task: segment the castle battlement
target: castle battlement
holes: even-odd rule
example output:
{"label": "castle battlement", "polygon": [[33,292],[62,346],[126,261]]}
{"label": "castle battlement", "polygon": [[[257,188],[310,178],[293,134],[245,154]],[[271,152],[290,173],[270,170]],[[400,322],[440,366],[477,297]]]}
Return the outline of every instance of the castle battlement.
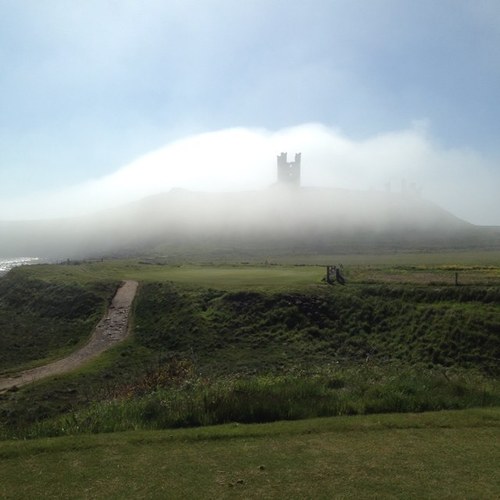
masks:
{"label": "castle battlement", "polygon": [[287,161],[287,152],[282,152],[277,158],[277,179],[279,185],[300,187],[301,167],[301,153],[295,153],[295,160],[291,162]]}

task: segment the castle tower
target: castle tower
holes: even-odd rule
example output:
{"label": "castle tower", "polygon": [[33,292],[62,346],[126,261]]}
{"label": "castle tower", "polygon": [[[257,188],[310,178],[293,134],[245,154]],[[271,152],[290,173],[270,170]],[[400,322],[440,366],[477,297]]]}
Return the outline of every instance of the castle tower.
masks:
{"label": "castle tower", "polygon": [[295,161],[291,162],[287,161],[287,152],[282,152],[277,158],[277,175],[278,185],[287,186],[291,186],[300,187],[301,161],[301,153],[295,153]]}

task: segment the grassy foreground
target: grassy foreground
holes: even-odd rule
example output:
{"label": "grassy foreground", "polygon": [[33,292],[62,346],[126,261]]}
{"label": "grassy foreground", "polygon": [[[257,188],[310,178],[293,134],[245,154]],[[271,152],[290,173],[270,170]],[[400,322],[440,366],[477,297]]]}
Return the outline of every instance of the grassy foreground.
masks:
{"label": "grassy foreground", "polygon": [[500,410],[496,408],[437,413],[343,417],[253,425],[230,424],[223,426],[192,429],[107,434],[0,443],[1,498],[323,498],[498,498],[500,494],[500,475],[497,467],[500,460]]}
{"label": "grassy foreground", "polygon": [[[110,261],[17,269],[8,277],[14,279],[0,297],[0,310],[6,320],[18,313],[27,318],[26,327],[8,330],[11,346],[47,320],[46,334],[61,342],[41,355],[48,358],[81,341],[93,325],[84,321],[90,311],[95,322],[118,280],[129,278],[141,280],[130,339],[79,371],[0,395],[0,434],[11,441],[0,441],[0,498],[500,498],[500,426],[498,352],[500,325],[500,268],[490,263],[452,265],[426,263],[347,267],[348,287],[322,285],[322,266],[225,265],[221,266],[171,266],[147,263]],[[5,369],[39,361],[21,350],[5,349]],[[211,428],[212,422],[252,422],[346,414],[360,415],[258,424],[229,423]],[[464,408],[468,410],[379,415],[391,411],[419,412],[439,409]],[[80,295],[89,299],[80,315]],[[460,287],[453,286],[458,271]]]}
{"label": "grassy foreground", "polygon": [[[500,274],[500,268],[493,266],[461,266],[460,282],[470,279],[470,285],[434,284],[454,276],[457,265],[372,267],[348,268],[349,286],[328,286],[321,282],[323,268],[318,266],[231,265],[183,266],[127,261],[106,261],[18,268],[2,279],[5,290],[0,296],[0,318],[33,316],[25,329],[16,328],[10,337],[3,332],[5,361],[11,363],[10,369],[34,360],[27,355],[45,342],[41,335],[34,345],[38,325],[45,321],[52,327],[45,330],[51,340],[64,341],[57,351],[55,344],[44,356],[57,355],[68,343],[60,332],[74,335],[74,316],[89,335],[92,325],[79,320],[82,301],[74,297],[91,298],[88,308],[97,314],[114,283],[126,277],[143,281],[134,308],[130,338],[79,371],[0,394],[0,435],[2,439],[130,430],[222,424],[235,421],[247,423],[339,415],[426,411],[500,405],[498,361],[500,354],[500,288],[493,284]],[[58,315],[46,317],[53,310]]]}

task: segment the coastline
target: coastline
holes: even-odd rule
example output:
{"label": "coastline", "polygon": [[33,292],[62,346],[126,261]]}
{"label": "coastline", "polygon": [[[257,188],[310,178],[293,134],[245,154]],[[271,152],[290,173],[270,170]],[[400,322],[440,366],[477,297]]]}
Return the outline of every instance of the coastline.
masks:
{"label": "coastline", "polygon": [[0,258],[0,277],[8,273],[12,268],[23,265],[31,265],[40,263],[41,259],[38,257],[11,257],[7,258]]}

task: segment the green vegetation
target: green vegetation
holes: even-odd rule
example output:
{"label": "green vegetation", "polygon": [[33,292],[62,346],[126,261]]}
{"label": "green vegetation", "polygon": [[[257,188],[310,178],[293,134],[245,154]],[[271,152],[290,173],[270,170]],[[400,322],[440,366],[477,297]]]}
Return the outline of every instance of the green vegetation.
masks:
{"label": "green vegetation", "polygon": [[107,304],[111,299],[118,283],[108,282],[92,283],[85,287],[77,284],[49,283],[33,278],[27,273],[16,270],[0,280],[0,372],[22,365],[41,364],[52,358],[61,356],[73,350],[88,337],[95,325],[102,315]]}
{"label": "green vegetation", "polygon": [[500,406],[500,384],[484,377],[469,375],[445,374],[439,371],[423,371],[401,367],[354,366],[321,368],[314,373],[310,371],[282,374],[204,377],[196,374],[194,367],[189,361],[171,360],[160,368],[127,385],[123,385],[107,400],[93,403],[84,409],[41,422],[18,434],[18,438],[46,437],[143,429],[159,429],[213,425],[233,422],[246,423],[260,423],[272,421],[306,419],[325,416],[336,416],[394,412],[416,412],[486,406]]}
{"label": "green vegetation", "polygon": [[0,497],[8,499],[25,498],[421,498],[498,498],[500,494],[499,460],[500,414],[498,409],[476,409],[466,411],[331,418],[253,425],[228,424],[224,426],[149,432],[142,431],[0,443],[0,467],[2,471]]}
{"label": "green vegetation", "polygon": [[[71,304],[80,303],[75,297],[82,296],[82,313],[74,313],[80,323],[86,322],[79,340],[87,336],[118,281],[127,278],[143,282],[134,307],[132,337],[80,371],[0,394],[0,434],[5,438],[203,425],[234,421],[253,422],[335,415],[423,411],[499,405],[500,313],[500,268],[490,264],[443,264],[353,265],[345,269],[349,286],[326,286],[322,281],[324,267],[315,265],[170,265],[157,261],[134,262],[130,260],[73,263],[17,269],[0,281],[4,287],[0,295],[1,306],[27,311],[32,327],[36,320],[29,315],[53,313],[47,324],[58,325],[58,310],[65,321],[73,320]],[[49,345],[44,357],[60,355],[62,345]],[[18,354],[9,359],[10,368],[29,360]],[[19,295],[38,307],[16,306]],[[462,286],[453,286],[456,271]],[[25,341],[30,330],[26,329],[20,338]]]}
{"label": "green vegetation", "polygon": [[0,280],[0,367],[5,372],[63,355],[87,338],[122,278],[142,281],[132,317],[132,336],[80,370],[0,394],[0,498],[113,498],[134,497],[189,498],[321,498],[342,497],[365,498],[495,498],[500,496],[498,440],[500,436],[500,268],[493,261],[453,260],[437,263],[412,255],[413,261],[383,262],[345,265],[349,286],[328,286],[322,282],[324,268],[310,260],[304,264],[168,265],[162,260],[86,262],[19,268]]}
{"label": "green vegetation", "polygon": [[19,274],[26,274],[31,277],[54,283],[73,283],[84,285],[96,282],[132,279],[142,282],[175,282],[180,284],[204,287],[212,287],[222,289],[258,289],[262,290],[293,289],[302,289],[321,282],[324,272],[322,266],[297,266],[234,264],[209,264],[205,265],[197,264],[168,265],[161,261],[110,260],[102,262],[79,262],[55,265],[39,265],[14,270]]}
{"label": "green vegetation", "polygon": [[326,286],[305,292],[287,293],[265,293],[252,291],[224,292],[218,290],[190,289],[167,283],[144,285],[136,307],[135,330],[137,342],[146,347],[183,357],[193,357],[201,367],[216,365],[217,369],[231,372],[280,365],[314,365],[339,361],[404,362],[412,365],[475,368],[498,376],[500,353],[500,290],[496,288],[470,287],[447,287],[443,288],[378,286],[343,287],[331,288]]}
{"label": "green vegetation", "polygon": [[16,269],[14,272],[53,283],[73,283],[85,285],[90,283],[134,279],[143,282],[174,282],[180,284],[225,290],[237,290],[284,291],[309,289],[321,283],[327,264],[343,263],[346,267],[345,272],[350,284],[385,284],[433,286],[454,286],[456,272],[460,286],[500,286],[500,252],[452,252],[448,253],[405,253],[381,255],[369,255],[303,256],[276,258],[271,261],[222,263],[207,262],[203,264],[176,263],[165,257],[152,258],[140,261],[134,260],[77,261],[58,265],[39,265]]}

